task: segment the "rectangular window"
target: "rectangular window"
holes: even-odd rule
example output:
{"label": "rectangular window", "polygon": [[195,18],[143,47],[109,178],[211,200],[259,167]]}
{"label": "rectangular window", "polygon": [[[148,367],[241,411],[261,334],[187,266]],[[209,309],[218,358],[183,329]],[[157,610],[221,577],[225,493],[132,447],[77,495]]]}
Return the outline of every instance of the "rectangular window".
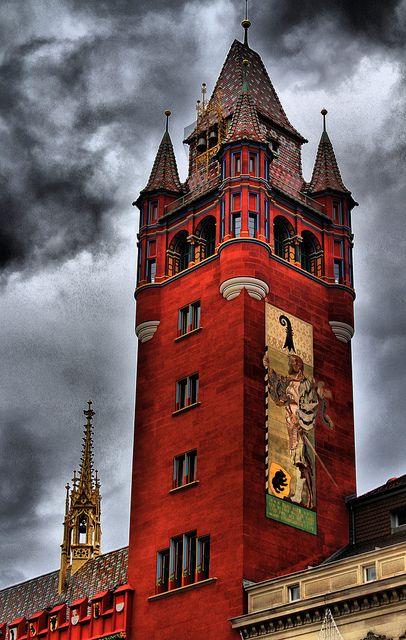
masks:
{"label": "rectangular window", "polygon": [[220,234],[221,236],[220,238],[221,242],[224,238],[225,234],[225,203],[223,199],[221,202],[221,223]]}
{"label": "rectangular window", "polygon": [[137,278],[138,283],[142,276],[141,274],[142,270],[142,245],[140,241],[138,244],[138,259]]}
{"label": "rectangular window", "polygon": [[176,410],[179,410],[197,403],[198,401],[199,379],[198,374],[194,374],[176,382]]}
{"label": "rectangular window", "polygon": [[184,307],[179,310],[178,323],[178,330],[179,336],[184,335],[200,327],[200,301],[197,301]]}
{"label": "rectangular window", "polygon": [[249,213],[248,220],[248,226],[249,236],[252,237],[256,237],[257,233],[258,221],[258,217],[256,213]]}
{"label": "rectangular window", "polygon": [[154,240],[150,240],[152,241],[148,241],[147,248],[147,256],[150,257],[154,257],[156,254],[156,241]]}
{"label": "rectangular window", "polygon": [[257,176],[258,174],[258,155],[255,153],[249,153],[249,174],[253,176]]}
{"label": "rectangular window", "polygon": [[153,259],[148,259],[147,262],[147,281],[153,283],[155,282],[156,272],[156,260],[155,258]]}
{"label": "rectangular window", "polygon": [[156,582],[157,588],[157,592],[164,592],[168,591],[169,581],[169,549],[165,549],[158,552],[157,557],[157,578]]}
{"label": "rectangular window", "polygon": [[406,529],[406,507],[403,507],[398,509],[391,512],[391,519],[392,531],[401,527]]}
{"label": "rectangular window", "polygon": [[257,212],[258,210],[258,195],[255,193],[249,193],[249,210],[253,212]]}
{"label": "rectangular window", "polygon": [[333,220],[337,225],[339,221],[339,205],[337,202],[333,202]]}
{"label": "rectangular window", "polygon": [[231,220],[232,224],[232,235],[235,237],[239,237],[241,233],[241,214],[232,214]]}
{"label": "rectangular window", "polygon": [[148,209],[147,224],[153,224],[156,222],[158,215],[158,203],[156,202],[151,202]]}
{"label": "rectangular window", "polygon": [[348,264],[349,280],[352,287],[354,283],[353,280],[353,266],[352,253],[352,249],[350,246],[348,249]]}
{"label": "rectangular window", "polygon": [[264,176],[265,180],[269,181],[269,162],[268,158],[265,158],[264,163]]}
{"label": "rectangular window", "polygon": [[208,579],[209,575],[210,561],[210,536],[205,536],[197,539],[197,578],[199,581],[203,580]]}
{"label": "rectangular window", "polygon": [[170,540],[170,548],[157,553],[157,577],[156,584],[158,593],[185,586],[209,578],[210,552],[210,537],[206,536],[198,538],[196,531],[191,531],[175,537]]}
{"label": "rectangular window", "polygon": [[299,584],[295,584],[288,587],[288,596],[289,602],[293,602],[299,600],[300,598],[300,588]]}
{"label": "rectangular window", "polygon": [[374,563],[373,565],[365,566],[364,569],[364,582],[370,582],[376,580],[376,568]]}
{"label": "rectangular window", "polygon": [[233,193],[231,196],[231,211],[240,211],[241,209],[241,194],[239,193]]}
{"label": "rectangular window", "polygon": [[174,457],[174,464],[173,487],[175,488],[189,484],[196,480],[197,462],[197,451],[193,450],[178,456]]}
{"label": "rectangular window", "polygon": [[270,234],[269,215],[269,202],[266,198],[265,203],[265,237],[268,242],[270,241]]}
{"label": "rectangular window", "polygon": [[232,156],[232,176],[240,175],[241,173],[241,154],[239,153],[233,153]]}
{"label": "rectangular window", "polygon": [[335,259],[334,262],[334,277],[335,283],[343,283],[343,262],[344,261]]}
{"label": "rectangular window", "polygon": [[223,181],[226,177],[226,160],[225,157],[222,161],[221,166],[221,178]]}

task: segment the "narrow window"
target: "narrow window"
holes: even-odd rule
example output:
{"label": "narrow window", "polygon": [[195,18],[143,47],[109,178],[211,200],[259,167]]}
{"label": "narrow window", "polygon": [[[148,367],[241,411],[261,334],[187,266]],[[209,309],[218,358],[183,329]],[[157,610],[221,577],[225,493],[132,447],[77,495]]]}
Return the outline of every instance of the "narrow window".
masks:
{"label": "narrow window", "polygon": [[354,285],[353,278],[353,264],[352,253],[352,249],[350,246],[348,249],[348,264],[349,280],[352,287]]}
{"label": "narrow window", "polygon": [[222,161],[221,166],[221,178],[223,181],[226,177],[226,160],[225,157]]}
{"label": "narrow window", "polygon": [[78,540],[79,544],[86,544],[87,540],[87,518],[85,515],[81,515],[79,519],[78,529],[79,537],[78,535]]}
{"label": "narrow window", "polygon": [[198,538],[197,549],[197,576],[198,580],[204,580],[209,577],[210,559],[210,536],[206,536]]}
{"label": "narrow window", "polygon": [[155,282],[156,272],[156,260],[155,258],[153,259],[148,259],[147,262],[147,281],[153,283]]}
{"label": "narrow window", "polygon": [[258,221],[258,217],[256,213],[249,213],[248,220],[248,226],[249,236],[252,237],[256,237],[257,233]]}
{"label": "narrow window", "polygon": [[232,214],[232,219],[231,217],[232,225],[232,235],[235,237],[239,237],[241,233],[241,214],[237,213],[239,214]]}
{"label": "narrow window", "polygon": [[373,565],[369,565],[364,567],[364,582],[370,582],[376,580],[376,568],[374,563]]}
{"label": "narrow window", "polygon": [[399,527],[406,528],[406,507],[405,507],[397,509],[392,512],[391,513],[391,519],[392,531],[399,528]]}
{"label": "narrow window", "polygon": [[150,240],[149,242],[148,240],[147,251],[147,256],[150,257],[154,257],[156,254],[156,241],[154,240]]}
{"label": "narrow window", "polygon": [[188,333],[200,327],[200,300],[193,303],[184,307],[179,310],[178,323],[178,331],[180,336]]}
{"label": "narrow window", "polygon": [[249,155],[249,174],[253,176],[257,176],[257,154],[251,153]]}
{"label": "narrow window", "polygon": [[344,258],[343,241],[334,241],[334,277],[335,283],[344,283]]}
{"label": "narrow window", "polygon": [[240,175],[241,173],[241,154],[239,153],[233,153],[232,156],[232,176]]}
{"label": "narrow window", "polygon": [[137,281],[138,283],[141,278],[142,266],[142,245],[140,241],[138,244],[138,260],[137,277]]}
{"label": "narrow window", "polygon": [[265,180],[269,181],[269,162],[268,158],[265,158],[264,163],[264,176]]}
{"label": "narrow window", "polygon": [[265,237],[268,242],[270,241],[270,236],[269,217],[269,202],[266,198],[265,203]]}
{"label": "narrow window", "polygon": [[194,583],[196,580],[196,532],[191,532],[183,535],[183,579],[182,584],[184,585]]}
{"label": "narrow window", "polygon": [[289,602],[293,602],[299,600],[300,598],[300,588],[299,584],[295,584],[288,587],[288,596]]}
{"label": "narrow window", "polygon": [[158,552],[157,557],[157,578],[156,582],[157,588],[157,592],[164,592],[168,591],[169,581],[169,549],[165,549]]}
{"label": "narrow window", "polygon": [[197,459],[197,451],[193,450],[175,457],[174,460],[174,464],[173,487],[175,488],[189,484],[196,481]]}
{"label": "narrow window", "polygon": [[171,540],[171,561],[173,564],[173,571],[171,571],[171,575],[173,575],[173,588],[178,588],[182,586],[183,560],[183,536],[180,536]]}
{"label": "narrow window", "polygon": [[338,202],[333,202],[333,220],[337,225],[339,221],[339,206]]}
{"label": "narrow window", "polygon": [[198,401],[199,379],[198,374],[196,374],[187,377],[176,382],[176,411],[186,407],[197,403]]}
{"label": "narrow window", "polygon": [[231,196],[231,210],[234,211],[240,211],[241,209],[241,194],[239,193],[233,193]]}

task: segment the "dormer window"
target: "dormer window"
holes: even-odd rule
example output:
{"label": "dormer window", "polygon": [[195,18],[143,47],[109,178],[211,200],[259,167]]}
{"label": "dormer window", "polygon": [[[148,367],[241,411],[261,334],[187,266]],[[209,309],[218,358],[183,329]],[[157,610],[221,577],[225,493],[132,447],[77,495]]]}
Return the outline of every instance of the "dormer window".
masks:
{"label": "dormer window", "polygon": [[402,530],[406,530],[406,506],[404,506],[391,512],[391,522],[392,532],[402,529]]}
{"label": "dormer window", "polygon": [[279,155],[279,142],[278,142],[274,140],[270,140],[269,145],[269,147],[274,157],[278,157]]}

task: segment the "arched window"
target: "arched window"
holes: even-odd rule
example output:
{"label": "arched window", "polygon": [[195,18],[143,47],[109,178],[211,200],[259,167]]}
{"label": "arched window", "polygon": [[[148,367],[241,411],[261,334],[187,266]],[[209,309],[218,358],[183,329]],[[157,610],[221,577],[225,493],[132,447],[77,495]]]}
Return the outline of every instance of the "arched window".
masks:
{"label": "arched window", "polygon": [[[196,231],[196,235],[201,239],[200,246],[200,260],[204,259],[214,254],[215,250],[216,242],[216,223],[215,218],[210,216],[204,219],[200,224]],[[198,256],[195,257],[198,259]]]}
{"label": "arched window", "polygon": [[304,231],[302,234],[302,242],[300,246],[300,260],[302,268],[308,272],[318,277],[322,277],[322,261],[323,253],[320,244],[315,236],[310,231]]}
{"label": "arched window", "polygon": [[86,544],[87,540],[87,533],[88,521],[86,515],[82,514],[79,518],[78,527],[78,540],[79,544]]}
{"label": "arched window", "polygon": [[294,230],[291,224],[284,218],[280,216],[277,216],[274,221],[274,242],[275,254],[284,259],[290,262],[295,262],[295,251],[294,246],[291,241],[291,239],[294,235]]}
{"label": "arched window", "polygon": [[168,276],[174,275],[188,268],[191,259],[191,246],[187,239],[187,231],[180,231],[175,237],[168,252]]}

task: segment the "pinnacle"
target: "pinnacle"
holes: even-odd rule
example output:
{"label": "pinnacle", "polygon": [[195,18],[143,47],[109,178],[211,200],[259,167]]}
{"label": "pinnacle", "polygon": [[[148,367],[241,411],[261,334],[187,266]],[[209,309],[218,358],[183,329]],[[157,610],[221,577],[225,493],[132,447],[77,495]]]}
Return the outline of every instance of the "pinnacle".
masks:
{"label": "pinnacle", "polygon": [[148,192],[160,189],[176,192],[180,192],[181,188],[174,151],[171,139],[168,131],[166,130],[161,141],[147,185],[143,191]]}
{"label": "pinnacle", "polygon": [[309,188],[310,192],[316,193],[328,189],[332,189],[340,192],[349,193],[342,180],[332,144],[326,130],[323,130],[320,140],[317,153],[312,176]]}

